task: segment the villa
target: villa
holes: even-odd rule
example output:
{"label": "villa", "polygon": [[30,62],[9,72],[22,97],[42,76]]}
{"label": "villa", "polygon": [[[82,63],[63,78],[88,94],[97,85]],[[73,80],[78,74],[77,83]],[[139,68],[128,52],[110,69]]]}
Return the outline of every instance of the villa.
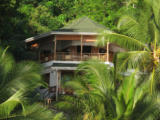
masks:
{"label": "villa", "polygon": [[[98,59],[106,63],[107,64],[112,64],[113,57],[115,53],[119,51],[123,51],[123,49],[118,46],[117,45],[112,43],[108,44],[104,48],[100,48],[95,45],[95,42],[100,32],[108,30],[107,28],[93,21],[87,17],[82,17],[82,18],[72,21],[71,23],[56,31],[52,31],[48,33],[41,34],[37,36],[29,38],[25,40],[27,47],[31,50],[36,53],[37,62],[38,61],[42,63],[44,67],[43,76],[44,74],[45,80],[49,86],[49,93],[53,95],[54,94],[55,94],[57,99],[59,93],[65,92],[67,91],[62,90],[61,87],[62,82],[65,78],[65,76],[69,76],[73,74],[76,69],[78,65],[81,61],[85,61],[91,59]],[[42,90],[43,92],[43,88],[41,88]]]}

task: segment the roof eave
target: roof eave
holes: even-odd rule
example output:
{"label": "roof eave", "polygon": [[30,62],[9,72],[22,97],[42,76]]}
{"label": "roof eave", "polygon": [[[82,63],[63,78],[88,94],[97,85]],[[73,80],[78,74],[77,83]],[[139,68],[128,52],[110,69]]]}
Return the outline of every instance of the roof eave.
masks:
{"label": "roof eave", "polygon": [[52,32],[44,34],[38,35],[34,37],[29,37],[31,38],[25,39],[25,41],[26,43],[31,42],[38,39],[45,37],[47,37],[53,35],[97,35],[100,33],[94,32],[63,32],[59,31],[56,31]]}

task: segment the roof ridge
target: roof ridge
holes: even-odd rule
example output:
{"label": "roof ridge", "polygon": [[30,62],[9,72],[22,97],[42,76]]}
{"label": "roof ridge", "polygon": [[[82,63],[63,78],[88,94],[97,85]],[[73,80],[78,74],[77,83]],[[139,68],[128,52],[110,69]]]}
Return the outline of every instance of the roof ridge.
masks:
{"label": "roof ridge", "polygon": [[78,24],[80,21],[80,19],[76,18],[78,19],[76,19],[72,21],[71,22],[71,23],[67,24],[73,26]]}
{"label": "roof ridge", "polygon": [[107,28],[99,23],[96,22],[89,18],[88,18],[94,25],[105,28],[106,30]]}
{"label": "roof ridge", "polygon": [[[70,21],[66,26],[62,27],[62,29],[69,26],[70,24],[71,27],[78,24],[83,20],[84,22],[84,18],[89,18],[86,16],[82,16],[84,17],[77,18],[73,20]],[[61,28],[60,27],[60,29],[61,29]]]}

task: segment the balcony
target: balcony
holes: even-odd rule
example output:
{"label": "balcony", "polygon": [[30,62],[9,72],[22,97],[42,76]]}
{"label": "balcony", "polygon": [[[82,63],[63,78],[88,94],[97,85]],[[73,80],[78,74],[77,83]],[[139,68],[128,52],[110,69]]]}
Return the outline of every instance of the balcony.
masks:
{"label": "balcony", "polygon": [[[91,59],[96,59],[104,61],[107,61],[107,54],[105,53],[81,53],[83,54],[77,53],[77,54],[66,52],[56,52],[56,55],[52,54],[45,56],[47,55],[41,55],[40,61],[43,63],[46,62],[53,60],[60,61],[85,61]],[[112,61],[113,55],[111,54],[109,54],[109,61]]]}

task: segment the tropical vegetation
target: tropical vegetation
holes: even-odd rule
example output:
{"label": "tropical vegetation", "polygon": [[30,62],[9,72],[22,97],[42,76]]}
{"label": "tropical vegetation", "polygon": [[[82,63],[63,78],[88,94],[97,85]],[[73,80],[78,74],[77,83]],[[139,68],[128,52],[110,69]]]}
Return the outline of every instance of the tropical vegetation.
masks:
{"label": "tropical vegetation", "polygon": [[0,5],[0,44],[4,47],[10,46],[11,47],[7,50],[9,51],[13,54],[17,62],[18,61],[23,60],[34,59],[34,57],[33,53],[25,49],[25,45],[24,41],[25,39],[36,35],[42,33],[50,31],[55,30],[63,26],[70,21],[83,16],[87,16],[103,25],[107,26],[111,29],[115,29],[116,28],[116,24],[119,17],[123,8],[123,0],[1,0]]}
{"label": "tropical vegetation", "polygon": [[[61,120],[65,118],[71,120],[160,120],[160,103],[159,99],[160,85],[160,63],[159,59],[160,55],[160,6],[160,0],[86,0],[12,0],[2,0],[0,4],[0,45],[4,47],[9,46],[5,49],[0,48],[0,119],[13,120]],[[114,68],[99,61],[93,60],[85,62],[79,65],[74,78],[64,84],[64,88],[72,90],[73,95],[61,95],[58,102],[52,105],[52,109],[49,108],[40,101],[36,92],[36,88],[42,86],[47,87],[41,77],[41,67],[36,62],[26,61],[18,62],[22,60],[34,59],[34,55],[25,48],[24,39],[31,36],[57,29],[76,18],[82,17],[83,16],[87,16],[111,29],[103,32],[99,37],[96,45],[104,47],[108,43],[114,43],[125,49],[125,52],[117,52],[114,57]],[[10,55],[7,51],[11,52],[15,56],[16,60]],[[57,111],[61,111],[65,114],[60,113]]]}
{"label": "tropical vegetation", "polygon": [[160,1],[160,0],[156,0],[152,1],[148,0],[143,0],[141,1],[139,0],[135,6],[135,7],[128,8],[127,13],[123,16],[120,19],[117,26],[118,28],[118,32],[114,32],[108,31],[104,32],[97,42],[98,45],[103,46],[108,42],[113,42],[117,44],[126,49],[126,52],[120,53],[119,52],[116,56],[117,59],[115,65],[118,65],[117,70],[124,71],[130,69],[134,69],[138,68],[142,72],[146,74],[150,81],[150,89],[151,93],[156,92],[154,91],[158,88],[157,85],[159,85],[159,76],[160,72],[159,69],[160,63],[159,65],[160,48],[159,44],[160,38],[160,27],[159,20],[160,14],[159,16],[160,7],[159,9]]}
{"label": "tropical vegetation", "polygon": [[61,100],[55,106],[59,109],[71,115],[70,119],[77,120],[156,120],[159,116],[160,112],[159,103],[158,98],[157,100],[155,95],[154,98],[149,92],[148,86],[149,88],[149,82],[146,82],[139,71],[136,71],[127,75],[120,73],[115,78],[115,72],[113,68],[101,62],[95,61],[89,61],[81,64],[78,69],[75,79],[66,83],[65,87],[73,90],[74,92],[73,96],[67,96],[69,95],[62,96]]}
{"label": "tropical vegetation", "polygon": [[33,92],[37,87],[42,86],[46,86],[46,85],[41,78],[40,71],[41,73],[41,69],[39,65],[33,62],[29,62],[25,61],[20,63],[15,63],[11,55],[10,55],[5,51],[8,49],[4,49],[0,48],[0,119],[3,120],[54,120],[59,120],[63,117],[62,113],[57,114],[57,115],[52,111],[46,108],[43,104],[38,101],[35,100],[34,97],[39,97],[36,95],[31,96],[31,92]]}
{"label": "tropical vegetation", "polygon": [[[72,88],[74,92],[74,96],[66,96],[61,100],[63,101],[57,104],[58,108],[64,109],[62,104],[66,105],[65,109],[74,109],[77,114],[72,115],[77,119],[96,119],[103,120],[101,119],[122,120],[159,120],[159,73],[159,57],[160,53],[159,44],[160,35],[159,26],[159,15],[160,7],[159,9],[160,1],[158,0],[151,1],[149,0],[138,0],[134,1],[128,1],[127,9],[125,13],[118,22],[117,28],[116,32],[112,31],[104,31],[99,38],[97,45],[102,47],[106,46],[108,42],[115,43],[123,48],[125,48],[125,52],[119,52],[115,54],[114,64],[114,68],[109,68],[102,63],[92,62],[82,64],[79,69],[82,72],[83,76],[76,77],[74,81],[68,82],[66,83],[66,87]],[[125,73],[129,71],[128,70],[132,71],[128,77]]]}

